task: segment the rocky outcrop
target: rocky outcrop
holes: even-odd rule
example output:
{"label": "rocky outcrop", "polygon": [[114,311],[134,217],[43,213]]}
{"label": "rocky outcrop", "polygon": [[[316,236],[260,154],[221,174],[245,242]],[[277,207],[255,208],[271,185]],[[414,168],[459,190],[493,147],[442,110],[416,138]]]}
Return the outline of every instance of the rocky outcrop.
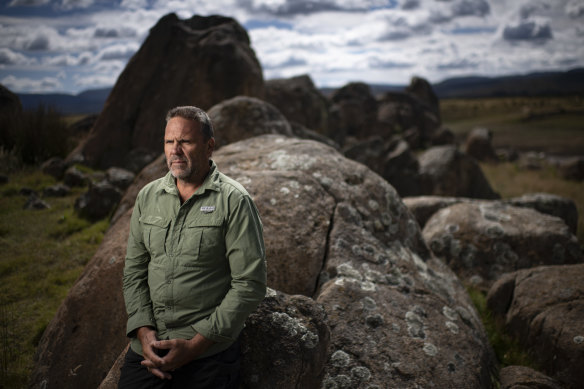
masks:
{"label": "rocky outcrop", "polygon": [[398,192],[400,196],[418,196],[432,191],[432,184],[427,176],[419,172],[419,164],[415,155],[408,144],[403,138],[396,136],[386,140],[378,136],[374,136],[364,140],[352,143],[350,146],[346,146],[343,150],[344,155],[352,159],[364,164],[387,180]]}
{"label": "rocky outcrop", "polygon": [[405,89],[406,93],[415,97],[440,120],[440,113],[439,100],[437,96],[434,92],[429,82],[423,78],[417,77],[413,77],[410,81],[410,85]]}
{"label": "rocky outcrop", "polygon": [[285,79],[273,79],[265,82],[265,100],[273,105],[291,122],[296,122],[307,128],[322,134],[326,133],[328,126],[328,101],[316,87],[309,75],[303,75]]}
{"label": "rocky outcrop", "polygon": [[[542,213],[561,218],[568,226],[571,232],[576,234],[578,219],[578,212],[574,201],[568,198],[548,193],[530,193],[523,196],[499,200],[503,203],[518,207],[531,208]],[[430,217],[441,209],[462,202],[474,202],[478,200],[468,198],[458,197],[432,196],[417,196],[403,199],[404,203],[413,214],[420,225],[423,228]]]}
{"label": "rocky outcrop", "polygon": [[563,389],[560,383],[552,378],[525,366],[507,366],[500,370],[500,389]]}
{"label": "rocky outcrop", "polygon": [[290,125],[286,118],[271,104],[256,98],[242,96],[238,96],[222,102],[212,107],[208,112],[208,114],[214,126],[214,135],[217,149],[230,143],[256,136],[264,134],[280,134],[289,136],[293,136]]}
{"label": "rocky outcrop", "polygon": [[560,381],[566,388],[581,388],[584,381],[584,371],[581,363],[584,359],[584,282],[584,264],[560,266],[548,266],[522,270],[507,274],[493,285],[487,297],[487,304],[494,314],[504,319],[506,329],[518,339],[522,345],[528,349],[530,355],[537,364],[541,366],[544,372]]}
{"label": "rocky outcrop", "polygon": [[464,147],[464,152],[468,155],[479,161],[496,162],[498,159],[497,155],[492,145],[492,132],[487,128],[480,127],[473,129],[468,135]]}
{"label": "rocky outcrop", "polygon": [[456,146],[447,145],[432,147],[419,156],[420,172],[429,176],[432,183],[432,194],[441,196],[464,197],[486,199],[495,199],[500,197],[491,187],[477,162],[472,158],[457,149]]}
{"label": "rocky outcrop", "polygon": [[195,17],[181,21],[174,13],[164,17],[152,28],[148,37],[121,74],[105,104],[104,108],[87,139],[70,155],[69,159],[81,159],[88,165],[101,168],[116,166],[136,170],[127,165],[131,163],[128,159],[131,150],[140,149],[159,153],[165,126],[165,114],[171,108],[178,105],[194,105],[207,109],[225,99],[240,95],[263,97],[264,89],[261,67],[251,47],[247,32],[233,19],[221,16]]}
{"label": "rocky outcrop", "polygon": [[464,280],[470,280],[477,276],[473,281],[485,280],[487,286],[506,272],[543,265],[580,263],[584,258],[577,240],[562,219],[544,214],[528,208],[515,207],[499,202],[482,202],[476,201],[456,204],[438,211],[427,222],[423,230],[423,235],[433,252],[452,268]]}
{"label": "rocky outcrop", "polygon": [[[254,367],[257,380],[285,388],[317,379],[320,364],[324,363],[322,386],[339,385],[356,388],[414,385],[423,386],[488,388],[494,363],[481,323],[464,288],[453,273],[428,250],[416,222],[388,183],[365,166],[345,158],[332,148],[321,143],[274,135],[263,135],[228,145],[217,151],[213,158],[221,170],[244,185],[258,206],[264,227],[269,274],[269,286],[293,294],[308,294],[305,299],[294,299],[275,315],[263,310],[259,316],[276,321],[306,342],[314,341],[322,314],[311,299],[323,306],[331,336],[329,351],[323,359],[313,348],[310,354],[296,338],[277,336],[272,347],[281,351],[270,359],[266,353],[253,362],[266,361],[272,365]],[[44,335],[38,365],[35,371],[36,382],[58,382],[58,388],[78,387],[81,378],[85,386],[97,386],[127,343],[124,334],[125,317],[121,301],[121,265],[117,262],[126,245],[128,212],[117,219],[90,265],[70,293]],[[277,377],[279,370],[271,369],[274,360],[290,361],[290,355],[302,349],[305,365],[291,364],[296,380],[289,383]],[[162,157],[147,169],[155,179],[165,171],[164,161]],[[77,377],[68,377],[63,373],[80,365]],[[140,174],[130,188],[148,180]],[[83,369],[91,365],[91,373]],[[100,350],[98,359],[94,350]]]}
{"label": "rocky outcrop", "polygon": [[377,114],[377,102],[375,98],[371,93],[370,87],[366,84],[361,82],[350,83],[335,91],[331,97],[332,104],[329,111],[329,125],[328,136],[341,145],[344,145],[347,137],[354,137],[359,139],[363,139],[375,134],[385,138],[385,134],[380,134],[376,132]]}

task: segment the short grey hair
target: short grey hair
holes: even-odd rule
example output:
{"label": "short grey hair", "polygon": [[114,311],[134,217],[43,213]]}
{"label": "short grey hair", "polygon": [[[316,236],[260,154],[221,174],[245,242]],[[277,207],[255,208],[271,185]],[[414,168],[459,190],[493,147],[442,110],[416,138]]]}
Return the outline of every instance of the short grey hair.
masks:
{"label": "short grey hair", "polygon": [[181,106],[170,109],[166,116],[166,122],[175,117],[179,117],[195,121],[201,124],[201,128],[205,141],[209,140],[209,139],[214,137],[214,132],[213,127],[211,121],[206,112],[199,108],[194,106]]}

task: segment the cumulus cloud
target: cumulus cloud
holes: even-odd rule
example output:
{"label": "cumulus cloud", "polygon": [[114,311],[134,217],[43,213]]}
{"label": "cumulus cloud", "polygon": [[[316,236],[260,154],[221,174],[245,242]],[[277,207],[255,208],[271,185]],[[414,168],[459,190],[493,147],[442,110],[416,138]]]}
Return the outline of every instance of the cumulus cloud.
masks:
{"label": "cumulus cloud", "polygon": [[70,10],[68,9],[83,8],[87,8],[93,5],[94,4],[94,0],[62,0],[61,5],[60,5],[63,9]]}
{"label": "cumulus cloud", "polygon": [[62,88],[62,84],[58,78],[52,77],[44,77],[41,79],[33,79],[26,77],[18,78],[12,75],[2,78],[2,84],[11,90],[21,92],[49,92],[61,89]]}
{"label": "cumulus cloud", "polygon": [[259,12],[279,16],[290,16],[311,14],[332,11],[342,11],[346,12],[355,11],[366,11],[374,8],[388,6],[388,0],[324,0],[320,1],[316,0],[246,0],[240,2],[241,5],[253,12]]}
{"label": "cumulus cloud", "polygon": [[418,9],[420,6],[420,0],[402,0],[400,5],[401,9],[408,10]]}
{"label": "cumulus cloud", "polygon": [[544,41],[553,38],[552,30],[548,23],[534,20],[523,20],[516,24],[506,26],[503,30],[503,39],[510,41]]}
{"label": "cumulus cloud", "polygon": [[97,87],[110,86],[114,84],[117,78],[117,75],[107,74],[94,74],[90,75],[74,75],[74,83],[76,86],[85,88],[89,87],[93,88]]}
{"label": "cumulus cloud", "polygon": [[566,14],[571,17],[574,18],[578,18],[582,16],[584,16],[584,2],[580,0],[574,0],[576,1],[572,1],[566,5],[565,10]]}
{"label": "cumulus cloud", "polygon": [[23,55],[19,53],[13,51],[7,48],[0,48],[0,66],[13,65],[27,65],[35,62],[34,60]]}
{"label": "cumulus cloud", "polygon": [[129,43],[127,44],[117,44],[110,46],[106,47],[99,52],[97,56],[98,60],[126,60],[130,58],[139,48],[136,43]]}
{"label": "cumulus cloud", "polygon": [[44,5],[49,3],[49,0],[12,0],[8,5],[9,7],[22,6],[39,6]]}

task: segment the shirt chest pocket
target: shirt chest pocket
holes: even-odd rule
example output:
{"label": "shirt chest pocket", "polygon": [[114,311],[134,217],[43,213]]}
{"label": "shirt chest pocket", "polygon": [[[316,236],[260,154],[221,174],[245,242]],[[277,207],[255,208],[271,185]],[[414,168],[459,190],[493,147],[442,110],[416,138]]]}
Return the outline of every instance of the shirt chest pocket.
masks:
{"label": "shirt chest pocket", "polygon": [[160,260],[165,253],[165,245],[170,223],[170,220],[157,216],[147,215],[140,217],[140,221],[143,225],[143,237],[144,243],[149,253],[152,261]]}
{"label": "shirt chest pocket", "polygon": [[186,225],[182,239],[180,261],[181,265],[188,267],[207,267],[218,263],[225,260],[225,253],[224,230],[222,220],[218,219],[205,219],[192,221]]}

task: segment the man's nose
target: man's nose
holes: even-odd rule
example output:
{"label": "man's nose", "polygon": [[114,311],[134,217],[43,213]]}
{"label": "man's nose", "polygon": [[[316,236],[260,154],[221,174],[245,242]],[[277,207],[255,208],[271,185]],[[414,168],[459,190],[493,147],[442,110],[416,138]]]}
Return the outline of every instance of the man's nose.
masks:
{"label": "man's nose", "polygon": [[181,143],[176,141],[172,143],[171,152],[174,154],[180,154],[182,153],[182,149],[180,144]]}

